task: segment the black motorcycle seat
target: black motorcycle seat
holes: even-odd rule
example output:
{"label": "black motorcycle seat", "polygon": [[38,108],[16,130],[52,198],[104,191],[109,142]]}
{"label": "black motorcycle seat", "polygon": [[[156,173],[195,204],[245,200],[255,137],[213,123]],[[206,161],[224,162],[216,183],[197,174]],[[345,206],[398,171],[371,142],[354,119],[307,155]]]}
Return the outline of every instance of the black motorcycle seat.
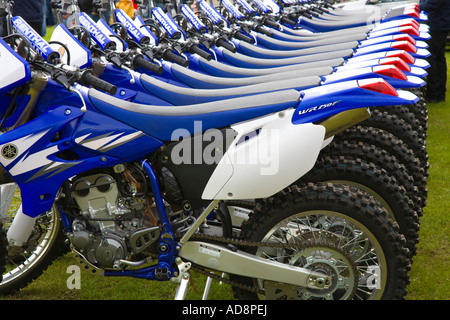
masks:
{"label": "black motorcycle seat", "polygon": [[[181,135],[177,133],[184,132],[187,136],[195,133],[195,122],[201,122],[203,131],[216,128],[223,128],[237,123],[295,107],[299,104],[300,94],[297,90],[287,90],[216,101],[199,104],[194,104],[182,106],[159,106],[135,103],[119,99],[94,89],[89,89],[88,95],[93,106],[98,110],[149,135],[162,141],[178,140]],[[176,131],[177,135],[173,136]]]}

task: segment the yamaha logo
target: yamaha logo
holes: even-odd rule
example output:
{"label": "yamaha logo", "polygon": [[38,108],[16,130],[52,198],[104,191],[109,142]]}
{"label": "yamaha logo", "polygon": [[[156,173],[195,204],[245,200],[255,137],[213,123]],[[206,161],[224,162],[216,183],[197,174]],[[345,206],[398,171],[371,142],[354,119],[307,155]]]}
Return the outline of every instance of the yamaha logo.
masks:
{"label": "yamaha logo", "polygon": [[6,144],[1,150],[2,156],[7,159],[12,159],[16,157],[18,153],[18,150],[16,146],[12,144]]}

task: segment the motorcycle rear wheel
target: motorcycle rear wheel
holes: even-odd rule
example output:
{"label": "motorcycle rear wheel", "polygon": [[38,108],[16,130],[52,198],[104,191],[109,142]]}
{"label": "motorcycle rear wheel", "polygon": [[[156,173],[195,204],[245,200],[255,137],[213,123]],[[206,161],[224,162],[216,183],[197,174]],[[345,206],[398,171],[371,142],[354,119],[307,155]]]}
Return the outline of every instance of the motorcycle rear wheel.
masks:
{"label": "motorcycle rear wheel", "polygon": [[[305,249],[261,247],[242,248],[252,254],[285,263],[297,265],[317,271],[321,270],[336,281],[328,290],[310,290],[306,288],[294,288],[288,285],[279,285],[275,296],[272,284],[262,280],[233,276],[232,279],[265,292],[265,297],[241,288],[233,288],[236,297],[240,299],[254,299],[275,297],[279,299],[362,299],[404,299],[406,295],[406,287],[409,282],[408,272],[410,268],[409,253],[404,244],[404,238],[399,232],[396,224],[392,222],[385,210],[378,207],[372,202],[346,189],[338,188],[331,184],[310,184],[300,187],[294,186],[265,201],[263,205],[257,205],[249,220],[243,224],[242,235],[245,240],[260,242],[296,244],[305,245]],[[347,270],[346,274],[351,275],[351,264],[346,257],[350,256],[357,271],[357,277],[350,284],[351,276],[341,276],[333,267],[338,262]],[[322,257],[320,263],[308,263],[308,261],[317,261],[318,256]]]}

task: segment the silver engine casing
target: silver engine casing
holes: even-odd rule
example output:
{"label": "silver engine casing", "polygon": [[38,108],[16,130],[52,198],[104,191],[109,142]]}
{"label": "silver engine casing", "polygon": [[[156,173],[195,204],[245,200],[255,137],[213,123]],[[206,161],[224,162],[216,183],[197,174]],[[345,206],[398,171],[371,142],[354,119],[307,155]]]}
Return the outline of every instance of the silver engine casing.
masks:
{"label": "silver engine casing", "polygon": [[73,180],[72,189],[72,196],[79,206],[81,214],[79,218],[75,219],[72,224],[72,232],[68,236],[75,251],[82,255],[89,264],[102,269],[120,269],[133,255],[141,252],[159,238],[159,227],[146,227],[148,219],[142,213],[147,201],[139,197],[124,197],[120,194],[117,182],[112,175],[105,173],[99,173],[86,176],[78,177]]}

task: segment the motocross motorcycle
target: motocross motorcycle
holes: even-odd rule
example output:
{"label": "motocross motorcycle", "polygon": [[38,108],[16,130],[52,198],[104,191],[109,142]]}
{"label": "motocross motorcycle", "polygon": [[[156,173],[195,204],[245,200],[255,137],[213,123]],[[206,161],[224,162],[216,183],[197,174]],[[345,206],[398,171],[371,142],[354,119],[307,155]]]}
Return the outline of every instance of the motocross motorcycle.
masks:
{"label": "motocross motorcycle", "polygon": [[[9,251],[22,250],[31,233],[36,243],[44,222],[56,231],[58,222],[63,224],[73,247],[94,270],[111,276],[125,275],[149,279],[178,281],[181,285],[177,297],[183,297],[189,268],[210,269],[236,275],[229,280],[243,298],[249,293],[264,295],[269,298],[285,297],[294,298],[398,298],[404,294],[404,289],[391,289],[406,284],[407,263],[402,254],[401,237],[383,211],[366,200],[333,186],[309,185],[288,188],[245,224],[239,239],[223,237],[233,234],[222,225],[216,234],[201,226],[211,211],[226,220],[226,211],[221,205],[223,200],[267,197],[284,188],[311,168],[329,130],[324,122],[330,116],[353,109],[357,104],[323,106],[319,114],[302,117],[298,108],[308,108],[308,98],[300,101],[300,94],[292,90],[170,109],[127,102],[110,97],[98,91],[73,84],[72,103],[27,111],[27,119],[20,118],[1,137],[3,149],[7,155],[19,145],[22,152],[2,158],[6,182],[14,181],[19,185],[23,204],[8,230]],[[42,63],[31,62],[34,71],[3,42],[2,54],[11,58],[11,75],[1,89],[12,106],[17,88],[39,91],[46,73],[59,80],[74,77],[75,72],[62,68],[44,68]],[[329,95],[369,95],[377,104],[412,103],[417,99],[410,94],[393,90],[384,80],[369,80],[349,83]],[[269,178],[271,167],[240,162],[262,142],[268,143],[278,129],[287,134],[284,145],[278,148],[277,155],[292,154],[291,160],[283,157],[282,170],[277,172],[276,179]],[[218,164],[193,158],[181,163],[175,159],[176,153],[198,143],[202,151],[213,152]],[[293,155],[287,137],[307,138]],[[208,145],[214,127],[219,129],[216,137],[230,138],[217,146]],[[111,88],[85,75],[85,82],[104,90]],[[281,210],[294,197],[297,212]],[[372,284],[374,270],[379,271],[383,281]],[[177,128],[184,140],[176,141],[171,135]],[[207,126],[198,131],[195,127],[195,118]],[[10,109],[9,113],[17,117],[23,110]],[[398,271],[396,278],[388,277],[388,270]],[[150,257],[157,258],[157,263],[147,267]],[[263,216],[272,215],[271,222],[261,222]],[[36,264],[22,261],[32,271]],[[338,276],[340,282],[335,282],[326,274]],[[289,163],[294,158],[297,168],[293,170]],[[319,215],[317,205],[328,212]],[[5,195],[6,200],[16,192],[9,191]],[[32,98],[28,105],[32,110],[35,103]],[[390,261],[390,269],[384,269],[384,263]],[[281,271],[283,279],[273,276]],[[320,103],[312,99],[309,106]],[[365,255],[371,256],[371,263],[367,262]],[[368,287],[371,294],[363,293]]]}
{"label": "motocross motorcycle", "polygon": [[[147,77],[144,75],[130,76],[133,81],[132,85],[126,72],[119,72],[115,66],[120,64],[115,63],[114,67],[105,69],[100,77],[116,84],[125,86],[127,89],[121,88],[122,97],[127,99],[130,94],[130,89],[147,92],[157,96],[161,99],[169,102],[175,105],[181,105],[222,99],[259,92],[277,91],[276,90],[284,89],[274,82],[267,83],[259,86],[245,86],[241,88],[233,87],[226,90],[194,90],[185,88],[178,85],[170,85],[165,82],[154,77]],[[417,231],[418,229],[418,217],[423,209],[421,198],[416,190],[414,183],[411,183],[412,177],[403,174],[399,175],[399,170],[393,170],[389,170],[390,175],[395,176],[397,179],[406,190],[402,191],[395,181],[391,183],[384,183],[384,186],[376,188],[375,194],[379,197],[388,209],[388,210],[400,225],[402,232],[407,235],[408,247],[411,252],[415,252],[418,239]],[[326,84],[342,81],[350,76],[354,78],[358,78],[367,77],[368,74],[362,66],[357,64],[350,64],[342,67],[343,69],[351,69],[351,72],[341,72],[341,67],[337,68],[331,76],[319,77],[311,77],[307,80],[310,86],[318,85],[319,83]],[[115,17],[123,23],[136,42],[143,43],[143,35],[134,28],[133,21],[119,10],[115,10]],[[197,30],[205,28],[198,19],[197,20],[188,7],[182,4],[181,9],[183,13]],[[200,80],[201,74],[186,69],[184,72],[187,80],[185,82],[192,86]],[[371,116],[369,125],[381,122],[382,127],[389,127],[388,118],[385,117],[384,113],[376,112],[375,119]],[[377,173],[378,177],[376,179],[360,176],[358,182],[367,187],[368,181],[373,180],[371,188],[373,192],[374,186],[378,185],[377,180],[381,179],[385,181],[389,179],[382,178],[383,173]],[[356,163],[342,163],[337,159],[332,162],[339,162],[336,168],[345,167],[347,170],[345,174],[347,180],[350,175],[349,166],[354,172],[360,165]],[[386,167],[385,163],[390,163],[390,169],[392,168],[392,161],[388,161],[377,156],[376,158],[365,156],[368,162],[377,163],[379,167],[384,168]],[[388,82],[396,87],[402,86],[405,87],[404,80],[392,78],[395,72],[389,71],[385,74],[391,77],[385,78]],[[90,30],[94,37],[100,39],[99,35],[101,31],[92,31],[95,30],[92,20],[89,24],[87,18],[83,17],[82,23]],[[298,90],[306,88],[304,79],[296,78],[288,83]],[[161,21],[161,25],[167,26],[171,24],[172,20],[168,18],[163,20],[164,13],[157,12],[156,18]],[[412,76],[407,81],[416,86],[424,82],[414,81]],[[175,34],[173,30],[182,30],[178,27],[171,28],[166,27],[168,33]],[[203,82],[212,85],[218,82],[212,81],[209,77],[209,81],[203,79]],[[377,171],[377,168],[364,168],[368,173]],[[138,96],[141,92],[134,97],[134,103],[143,97]],[[189,62],[192,62],[192,56],[187,54]],[[322,175],[316,175],[313,180],[317,180]],[[372,74],[372,68],[368,68],[369,74]],[[107,34],[103,34],[102,38],[108,38]],[[396,163],[394,167],[399,167],[401,164]],[[417,145],[420,145],[421,141],[417,139]],[[113,30],[108,30],[108,33],[112,34]],[[131,65],[135,65],[136,57]],[[330,178],[330,170],[326,175]],[[189,78],[188,71],[193,75]],[[403,67],[402,70],[411,70]],[[416,141],[412,136],[410,140]],[[101,41],[95,40],[100,45]],[[286,81],[281,84],[286,86]],[[311,174],[307,178],[312,179]],[[136,88],[139,83],[142,85]],[[146,97],[143,100],[152,98]],[[103,24],[102,28],[107,28]],[[118,45],[124,47],[119,42]],[[357,158],[362,158],[359,154]],[[186,68],[180,67],[182,70]],[[231,87],[231,83],[227,84]],[[285,73],[280,76],[285,76]],[[396,124],[396,127],[401,125]],[[389,69],[382,69],[386,71]]]}
{"label": "motocross motorcycle", "polygon": [[[212,212],[226,219],[223,201],[267,197],[274,195],[311,169],[327,135],[328,127],[314,122],[324,122],[332,115],[350,111],[357,106],[347,97],[367,95],[377,104],[406,104],[415,102],[417,98],[408,92],[397,91],[379,78],[355,82],[329,96],[340,95],[347,103],[320,108],[304,117],[298,111],[308,106],[307,99],[301,101],[299,92],[291,90],[201,104],[167,108],[124,101],[75,83],[69,86],[72,103],[54,105],[43,110],[39,108],[39,101],[28,100],[28,110],[13,107],[6,111],[5,132],[0,136],[4,185],[12,189],[18,184],[22,203],[11,222],[8,212],[3,222],[9,224],[7,235],[10,255],[19,252],[14,262],[26,266],[25,270],[8,266],[1,287],[8,292],[12,283],[24,286],[44,263],[55,243],[64,234],[70,241],[71,247],[94,270],[107,276],[129,276],[154,280],[169,280],[181,283],[175,297],[184,298],[190,268],[219,271],[232,275],[228,280],[241,298],[259,294],[271,298],[283,297],[296,298],[401,298],[405,293],[408,264],[401,236],[385,211],[344,189],[320,185],[291,186],[244,225],[238,238],[221,224],[218,229],[201,227]],[[2,56],[9,58],[8,76],[2,86],[2,94],[12,107],[22,91],[40,91],[48,73],[56,80],[76,81],[108,91],[110,86],[87,74],[83,77],[66,67],[52,68],[38,59],[25,61],[2,40]],[[264,148],[279,164],[277,169],[267,165],[276,161],[260,163],[245,160],[245,156],[258,154],[257,148]],[[18,193],[2,187],[2,198],[10,199]],[[40,52],[46,61],[53,55],[41,47]],[[282,204],[296,199],[293,211]],[[204,158],[192,151],[199,146]],[[211,145],[212,134],[221,143]],[[380,282],[372,283],[375,270]],[[47,232],[54,237],[41,237]]]}

